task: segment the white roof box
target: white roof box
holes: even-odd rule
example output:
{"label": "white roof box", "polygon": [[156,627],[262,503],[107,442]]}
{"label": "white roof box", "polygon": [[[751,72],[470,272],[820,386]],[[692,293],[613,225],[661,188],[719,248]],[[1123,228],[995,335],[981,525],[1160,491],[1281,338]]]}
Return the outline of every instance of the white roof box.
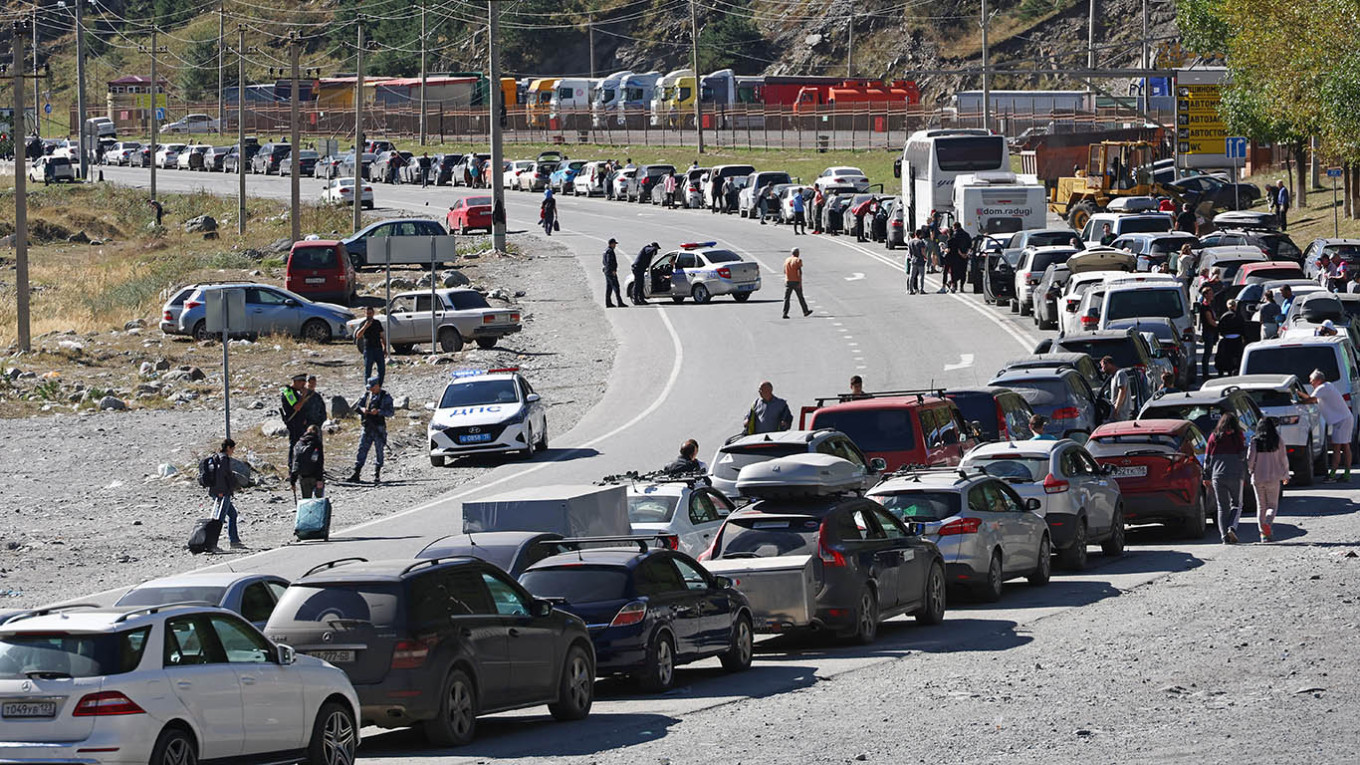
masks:
{"label": "white roof box", "polygon": [[811,453],[790,456],[749,465],[740,471],[736,484],[738,492],[743,496],[765,498],[813,497],[861,490],[865,474],[862,468],[844,459],[827,454]]}
{"label": "white roof box", "polygon": [[1111,212],[1133,213],[1154,212],[1158,210],[1159,200],[1149,196],[1130,196],[1126,197],[1118,197],[1109,201],[1106,209]]}

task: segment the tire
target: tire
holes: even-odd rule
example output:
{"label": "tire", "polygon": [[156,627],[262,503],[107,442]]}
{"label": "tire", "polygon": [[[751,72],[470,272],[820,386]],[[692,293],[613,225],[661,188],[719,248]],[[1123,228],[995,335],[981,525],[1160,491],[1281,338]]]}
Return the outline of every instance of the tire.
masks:
{"label": "tire", "polygon": [[1046,534],[1041,541],[1037,566],[1026,579],[1031,586],[1045,586],[1050,582],[1052,567],[1052,559],[1051,542]]}
{"label": "tire", "polygon": [[1090,217],[1098,211],[1098,208],[1094,202],[1090,200],[1082,200],[1071,207],[1068,213],[1067,220],[1069,224],[1074,229],[1079,232],[1084,228]]}
{"label": "tire", "polygon": [[469,230],[466,226],[464,226],[460,228],[460,232],[459,233],[464,236],[468,236]]}
{"label": "tire", "polygon": [[408,354],[412,352],[414,345],[409,343],[393,343],[391,347],[394,354]]}
{"label": "tire", "polygon": [[693,287],[692,294],[695,304],[705,304],[709,303],[712,297],[707,287],[701,283]]}
{"label": "tire", "polygon": [[1188,540],[1200,540],[1205,536],[1207,529],[1204,493],[1201,491],[1191,511],[1191,516],[1181,523],[1181,537]]}
{"label": "tire", "polygon": [[454,747],[468,744],[474,739],[476,726],[476,689],[471,679],[462,668],[453,668],[444,684],[443,693],[436,718],[424,721],[422,726],[426,737],[431,744],[442,747]]}
{"label": "tire", "polygon": [[475,341],[478,347],[485,350],[489,350],[493,348],[497,345],[498,338],[481,337],[476,339]]}
{"label": "tire", "polygon": [[432,467],[444,467],[446,463],[446,457],[442,456],[435,456],[431,455],[430,458],[430,462]]}
{"label": "tire", "polygon": [[1125,552],[1126,540],[1123,505],[1117,505],[1112,522],[1111,536],[1101,543],[1102,553],[1110,557],[1119,557]]}
{"label": "tire", "polygon": [[656,634],[647,648],[645,666],[638,680],[642,689],[649,692],[662,692],[670,690],[674,685],[675,665],[674,642],[669,633],[663,631]]}
{"label": "tire", "polygon": [[353,765],[358,744],[359,732],[352,712],[342,704],[333,701],[323,704],[318,714],[307,752],[307,764],[312,765]]}
{"label": "tire", "polygon": [[536,447],[538,451],[546,451],[549,447],[549,440],[546,428],[546,422],[545,424],[544,432],[539,437]]}
{"label": "tire", "polygon": [[1011,313],[1018,313],[1019,309],[1018,304],[1018,300],[1014,299],[1008,301],[1009,305],[1009,309]]}
{"label": "tire", "polygon": [[310,319],[301,327],[301,336],[306,340],[312,342],[325,344],[331,341],[333,337],[333,333],[328,323],[321,319]]}
{"label": "tire", "polygon": [[1001,599],[1004,587],[1004,579],[1001,550],[995,550],[991,557],[986,578],[983,584],[977,586],[975,593],[978,599],[984,602],[996,602]]}
{"label": "tire", "polygon": [[675,304],[680,304],[684,302],[685,298],[684,296],[672,296],[671,300],[672,299]]}
{"label": "tire", "polygon": [[1080,571],[1085,569],[1087,561],[1087,549],[1088,537],[1086,520],[1082,518],[1077,521],[1077,528],[1072,545],[1059,552],[1059,563],[1064,569],[1072,571]]}
{"label": "tire", "polygon": [[191,331],[191,335],[195,341],[203,341],[211,339],[206,330],[206,320],[200,320],[195,323]]}
{"label": "tire", "polygon": [[190,734],[181,728],[170,727],[162,731],[155,742],[149,762],[150,765],[197,765],[198,759],[198,753],[196,744]]}
{"label": "tire", "polygon": [[872,589],[866,586],[862,592],[856,612],[856,624],[855,629],[850,638],[852,642],[862,645],[871,645],[876,639],[879,613],[877,599]]}
{"label": "tire", "polygon": [[593,704],[594,676],[594,668],[588,652],[579,645],[572,645],[568,650],[559,684],[558,701],[547,706],[555,720],[570,721],[583,719],[588,716]]}
{"label": "tire", "polygon": [[923,595],[923,607],[913,614],[918,623],[925,625],[936,625],[943,621],[947,604],[946,599],[946,587],[943,567],[938,561],[932,564],[926,582],[925,591]]}
{"label": "tire", "polygon": [[1032,303],[1028,301],[1021,304],[1018,308],[1019,315],[1023,316],[1027,316],[1031,315],[1032,311]]}
{"label": "tire", "polygon": [[518,451],[518,456],[525,459],[531,459],[536,451],[535,444],[536,438],[534,433],[530,424],[526,424],[525,437],[526,447]]}
{"label": "tire", "polygon": [[439,330],[437,337],[440,350],[447,353],[460,352],[463,348],[464,342],[458,330],[452,327],[444,327]]}
{"label": "tire", "polygon": [[1296,455],[1295,459],[1290,460],[1290,467],[1292,474],[1290,481],[1290,485],[1298,487],[1307,487],[1313,485],[1314,481],[1312,459],[1313,443],[1310,438],[1304,450]]}
{"label": "tire", "polygon": [[889,251],[895,250],[895,245],[892,240],[890,235],[889,237],[885,239],[885,248]]}
{"label": "tire", "polygon": [[733,628],[732,637],[728,651],[719,656],[724,670],[731,672],[744,671],[750,667],[753,659],[754,642],[753,631],[750,617],[744,615],[739,617]]}
{"label": "tire", "polygon": [[733,297],[736,302],[743,303],[747,302],[751,296],[752,292],[741,292],[737,293],[733,293]]}

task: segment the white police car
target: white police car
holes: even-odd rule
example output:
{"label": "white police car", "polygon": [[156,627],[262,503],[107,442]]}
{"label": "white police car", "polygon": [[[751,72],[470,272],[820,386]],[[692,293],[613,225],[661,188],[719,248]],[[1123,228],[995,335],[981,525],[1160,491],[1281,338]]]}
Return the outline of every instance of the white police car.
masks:
{"label": "white police car", "polygon": [[[714,295],[732,295],[737,302],[745,302],[761,285],[759,263],[744,258],[711,242],[683,243],[678,250],[655,254],[647,268],[644,292],[646,298],[670,297],[674,302],[680,303],[687,297],[692,297],[696,303],[708,303]],[[633,276],[629,275],[625,284],[625,292],[632,295]]]}
{"label": "white police car", "polygon": [[548,445],[545,405],[516,368],[455,370],[443,392],[427,429],[431,464],[437,467],[443,466],[447,458],[472,454],[514,452],[529,456],[536,450],[546,449]]}

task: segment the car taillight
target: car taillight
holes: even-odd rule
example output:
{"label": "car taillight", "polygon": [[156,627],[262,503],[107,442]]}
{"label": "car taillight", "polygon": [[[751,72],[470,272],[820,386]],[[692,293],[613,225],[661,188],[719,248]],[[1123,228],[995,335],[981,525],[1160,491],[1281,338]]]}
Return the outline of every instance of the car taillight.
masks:
{"label": "car taillight", "polygon": [[894,220],[891,224],[893,228],[897,228],[898,229],[903,228],[903,221]]}
{"label": "car taillight", "polygon": [[75,717],[104,716],[113,716],[139,714],[146,714],[142,708],[121,692],[115,691],[104,691],[85,695],[77,704],[72,714]]}
{"label": "car taillight", "polygon": [[1350,393],[1347,393],[1343,394],[1343,400],[1344,400],[1349,403],[1351,400],[1351,395]]}
{"label": "car taillight", "polygon": [[1087,315],[1080,317],[1080,323],[1083,328],[1088,328],[1097,326],[1099,322],[1099,317]]}
{"label": "car taillight", "polygon": [[1183,331],[1182,335],[1182,339],[1187,342],[1190,342],[1194,340],[1194,333],[1193,328],[1188,328]]}
{"label": "car taillight", "polygon": [[730,268],[723,267],[718,269],[717,272],[719,277],[725,279],[731,279],[731,273]]}
{"label": "car taillight", "polygon": [[843,567],[847,565],[843,554],[839,551],[830,547],[827,542],[827,527],[824,523],[819,534],[818,547],[818,556],[822,561],[824,566],[837,567]]}
{"label": "car taillight", "polygon": [[980,518],[964,518],[949,523],[942,526],[938,532],[940,536],[947,536],[978,533],[982,522]]}
{"label": "car taillight", "polygon": [[516,313],[509,314],[511,322],[519,322],[521,318],[520,314]]}
{"label": "car taillight", "polygon": [[1061,407],[1054,411],[1050,419],[1056,420],[1065,419],[1074,419],[1080,416],[1080,412],[1076,407]]}
{"label": "car taillight", "polygon": [[401,640],[395,645],[392,656],[391,670],[417,669],[423,666],[428,657],[430,650],[430,645],[424,641],[414,640]]}
{"label": "car taillight", "polygon": [[660,541],[662,545],[671,550],[678,550],[679,546],[679,537],[675,534],[659,534],[656,538]]}
{"label": "car taillight", "polygon": [[197,307],[204,305],[197,301],[189,300],[184,303],[184,310],[190,310]]}
{"label": "car taillight", "polygon": [[163,321],[172,321],[173,319],[172,313],[166,309],[163,314]]}
{"label": "car taillight", "polygon": [[483,316],[483,324],[490,324],[495,322],[495,316],[489,314]]}
{"label": "car taillight", "polygon": [[1043,485],[1045,493],[1050,494],[1067,492],[1070,486],[1069,481],[1058,479],[1051,473],[1044,478]]}
{"label": "car taillight", "polygon": [[617,627],[633,625],[642,622],[646,615],[647,605],[639,601],[634,601],[623,606],[616,615],[609,625],[612,627]]}
{"label": "car taillight", "polygon": [[353,190],[349,188],[342,188],[340,191],[341,194],[349,194],[353,193]]}

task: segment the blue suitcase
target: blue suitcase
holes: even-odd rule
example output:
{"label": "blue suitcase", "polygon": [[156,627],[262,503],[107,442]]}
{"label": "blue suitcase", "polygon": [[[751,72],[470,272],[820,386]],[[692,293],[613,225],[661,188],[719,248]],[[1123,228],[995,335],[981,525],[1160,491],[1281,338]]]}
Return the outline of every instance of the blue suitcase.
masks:
{"label": "blue suitcase", "polygon": [[328,497],[301,499],[297,505],[295,523],[295,535],[298,540],[328,540],[332,513],[332,507]]}

